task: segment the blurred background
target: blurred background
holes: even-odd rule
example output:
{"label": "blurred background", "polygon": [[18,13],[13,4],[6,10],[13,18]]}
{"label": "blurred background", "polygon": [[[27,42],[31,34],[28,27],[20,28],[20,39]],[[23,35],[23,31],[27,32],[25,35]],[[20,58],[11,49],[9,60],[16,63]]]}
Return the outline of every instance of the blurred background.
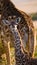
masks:
{"label": "blurred background", "polygon": [[[18,9],[23,11],[26,12],[30,17],[31,15],[31,17],[33,21],[34,27],[35,25],[36,35],[36,46],[35,55],[34,55],[37,59],[37,0],[11,0],[11,2],[13,2],[17,9],[18,7]],[[12,64],[13,65],[15,65],[15,57],[14,52],[15,54],[14,49],[15,48],[11,48],[11,56],[12,62],[11,60]],[[1,59],[0,60],[0,65],[6,65],[6,61],[7,63],[5,56],[6,58],[5,54],[3,54]],[[6,52],[5,51],[1,48],[3,48],[2,44],[0,44],[0,49],[2,49],[2,50],[0,52],[3,51],[2,53]]]}
{"label": "blurred background", "polygon": [[27,13],[37,13],[37,0],[11,0],[15,5],[17,8]]}

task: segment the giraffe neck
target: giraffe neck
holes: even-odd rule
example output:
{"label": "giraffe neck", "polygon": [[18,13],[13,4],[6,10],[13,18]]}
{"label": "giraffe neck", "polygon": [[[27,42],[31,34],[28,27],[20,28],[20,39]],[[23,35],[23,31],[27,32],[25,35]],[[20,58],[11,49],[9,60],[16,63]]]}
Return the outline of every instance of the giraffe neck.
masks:
{"label": "giraffe neck", "polygon": [[21,43],[20,38],[18,34],[17,30],[15,30],[15,27],[12,32],[14,36],[15,41],[14,46],[15,44],[15,53],[16,65],[20,65],[21,64],[22,65],[21,55],[22,57],[21,50]]}
{"label": "giraffe neck", "polygon": [[24,64],[28,61],[29,57],[28,54],[24,51],[23,50],[22,46],[23,48],[22,44],[23,44],[21,41],[20,36],[18,32],[17,27],[16,28],[15,24],[10,25],[9,22],[10,21],[5,20],[7,21],[3,20],[5,21],[2,21],[4,25],[9,25],[10,31],[11,31],[13,36],[14,36],[14,38],[15,44],[14,42],[15,50],[15,55],[16,65],[26,65]]}
{"label": "giraffe neck", "polygon": [[18,31],[16,28],[13,28],[13,30],[10,26],[11,29],[10,29],[12,32],[14,36],[15,41],[14,46],[15,44],[15,53],[16,65],[24,65],[28,58],[28,56],[26,52],[22,51],[23,50],[20,38]]}

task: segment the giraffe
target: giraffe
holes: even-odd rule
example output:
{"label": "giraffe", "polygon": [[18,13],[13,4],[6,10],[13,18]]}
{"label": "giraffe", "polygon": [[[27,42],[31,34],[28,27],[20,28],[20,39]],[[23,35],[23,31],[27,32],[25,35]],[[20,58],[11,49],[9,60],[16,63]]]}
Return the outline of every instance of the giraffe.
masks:
{"label": "giraffe", "polygon": [[[14,21],[13,20],[11,24],[9,24],[9,21],[5,20],[7,21],[4,20],[5,23],[9,25],[10,30],[12,33],[14,37],[15,43],[14,41],[15,53],[16,64],[14,65],[37,65],[37,59],[36,59],[29,57],[29,55],[24,49],[23,51],[24,47],[23,49],[23,44],[21,40],[20,35],[18,31],[18,30],[15,25],[16,25]],[[13,24],[12,25],[12,23],[13,23]]]}
{"label": "giraffe", "polygon": [[[29,53],[25,51],[23,47],[22,42],[20,37],[20,33],[19,35],[18,30],[15,25],[15,22],[12,21],[13,24],[9,24],[9,22],[10,21],[4,20],[2,22],[5,26],[5,23],[8,23],[9,25],[9,28],[12,33],[12,34],[14,37],[14,43],[15,51],[15,55],[16,65],[23,65],[24,63],[23,62],[27,63],[24,61],[29,59],[28,54]],[[27,57],[26,59],[24,58]]]}
{"label": "giraffe", "polygon": [[[5,25],[5,22],[8,23],[10,25],[7,20],[5,21],[5,20],[0,20],[1,22],[0,22],[0,29],[2,30],[0,31],[0,38],[1,38],[3,44],[6,51],[7,65],[11,65],[11,63],[10,60],[12,59],[10,58],[10,49],[8,47],[9,44],[8,44],[8,41],[10,41],[10,39],[12,34],[10,34],[11,32],[10,31],[11,29],[10,30],[8,25]],[[16,39],[17,41],[16,41],[18,44],[16,44],[17,45],[16,47],[16,49],[19,48],[18,51],[19,51],[19,53],[20,53],[21,48],[19,48],[20,47],[20,45],[22,46],[22,44],[20,44],[21,41],[20,41],[19,35],[17,35],[17,38]],[[18,60],[19,59],[19,57],[16,57],[18,54],[17,53],[15,57],[17,58],[16,62],[19,61],[18,63],[20,62],[21,65],[21,62],[20,61],[21,60],[21,57],[20,60]],[[18,34],[18,32],[14,30],[14,31],[16,34],[13,35],[16,36],[16,34]],[[20,56],[22,55],[20,54]],[[17,20],[16,23],[17,23]],[[13,25],[14,23],[13,24],[11,23]],[[12,40],[11,41],[12,42]],[[19,46],[18,45],[19,44]],[[3,21],[3,22],[2,22]],[[5,22],[4,21],[5,21]],[[6,22],[7,21],[7,22]],[[17,39],[18,38],[18,39]],[[19,42],[19,43],[18,42]],[[15,45],[15,44],[14,44]],[[17,46],[18,46],[18,47]],[[16,51],[15,51],[16,52]],[[24,54],[23,55],[24,55]],[[16,64],[17,64],[17,63]]]}

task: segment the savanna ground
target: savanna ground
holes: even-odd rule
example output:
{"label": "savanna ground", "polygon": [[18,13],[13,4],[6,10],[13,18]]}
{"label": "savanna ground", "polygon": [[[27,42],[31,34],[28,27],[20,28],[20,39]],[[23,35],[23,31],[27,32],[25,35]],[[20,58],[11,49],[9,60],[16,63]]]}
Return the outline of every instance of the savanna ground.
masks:
{"label": "savanna ground", "polygon": [[[11,55],[10,53],[11,57],[11,61],[12,65],[15,65],[15,50],[13,46],[10,50],[11,50]],[[1,59],[0,60],[0,65],[7,65],[6,55],[4,54],[3,54]],[[33,22],[34,25],[36,29],[36,34],[37,32],[37,22]],[[36,44],[36,48],[34,56],[35,57],[37,58],[37,46]],[[36,40],[37,40],[37,34],[36,36]],[[2,47],[1,46],[1,48],[2,48]],[[36,43],[37,43],[37,42],[36,42]]]}

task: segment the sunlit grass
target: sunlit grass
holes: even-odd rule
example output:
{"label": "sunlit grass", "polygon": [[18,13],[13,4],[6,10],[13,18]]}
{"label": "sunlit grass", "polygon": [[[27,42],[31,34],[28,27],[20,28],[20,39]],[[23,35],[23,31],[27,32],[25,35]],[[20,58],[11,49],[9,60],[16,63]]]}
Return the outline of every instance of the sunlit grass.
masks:
{"label": "sunlit grass", "polygon": [[[37,58],[37,33],[36,35],[36,47],[34,56]],[[37,28],[36,31],[37,32]]]}
{"label": "sunlit grass", "polygon": [[13,48],[15,47],[11,48],[11,58],[12,60],[11,61],[12,65],[15,65],[15,48]]}
{"label": "sunlit grass", "polygon": [[[10,51],[11,59],[11,64],[14,65],[15,65],[15,50],[13,46],[12,48],[10,48],[11,53]],[[2,59],[0,61],[0,65],[7,65],[7,62],[5,52],[2,56]]]}
{"label": "sunlit grass", "polygon": [[37,58],[37,45],[36,47],[34,56]]}

